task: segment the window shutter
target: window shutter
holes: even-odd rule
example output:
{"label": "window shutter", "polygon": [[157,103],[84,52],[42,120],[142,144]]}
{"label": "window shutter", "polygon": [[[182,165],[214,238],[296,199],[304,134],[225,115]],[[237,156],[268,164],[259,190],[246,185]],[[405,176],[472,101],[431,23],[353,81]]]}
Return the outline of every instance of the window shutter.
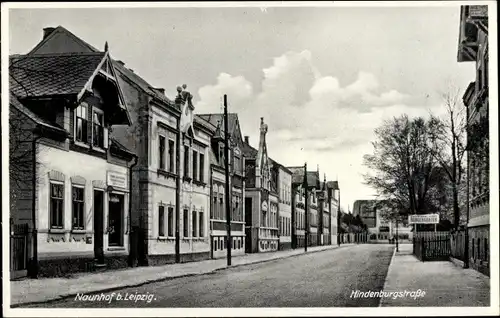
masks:
{"label": "window shutter", "polygon": [[104,137],[103,145],[105,149],[107,149],[109,144],[108,130],[107,128],[103,128],[103,136],[104,134],[103,139]]}

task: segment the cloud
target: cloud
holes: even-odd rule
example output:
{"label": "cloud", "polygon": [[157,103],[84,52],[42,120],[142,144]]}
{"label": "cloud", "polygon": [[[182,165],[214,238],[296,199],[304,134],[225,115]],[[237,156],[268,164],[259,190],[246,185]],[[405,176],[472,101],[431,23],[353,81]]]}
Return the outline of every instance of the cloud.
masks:
{"label": "cloud", "polygon": [[243,77],[222,73],[218,76],[216,84],[202,87],[199,91],[200,100],[196,105],[197,109],[214,109],[219,112],[220,99],[223,94],[227,94],[232,106],[230,111],[238,113],[243,135],[250,135],[250,143],[256,148],[258,144],[260,117],[264,117],[269,129],[267,137],[269,155],[274,159],[289,166],[302,165],[306,160],[314,170],[319,163],[322,173],[326,172],[329,179],[338,178],[346,191],[351,191],[353,196],[359,194],[362,198],[374,194],[363,185],[362,175],[367,170],[362,164],[363,155],[372,151],[371,142],[374,138],[373,132],[385,119],[405,113],[412,117],[426,115],[429,111],[429,107],[419,107],[413,97],[395,89],[381,90],[382,84],[375,75],[364,71],[359,71],[355,80],[347,85],[341,85],[341,81],[332,74],[322,75],[314,66],[312,53],[306,50],[300,52],[288,52],[273,59],[272,65],[263,69],[262,89],[258,92],[253,91],[253,85]]}

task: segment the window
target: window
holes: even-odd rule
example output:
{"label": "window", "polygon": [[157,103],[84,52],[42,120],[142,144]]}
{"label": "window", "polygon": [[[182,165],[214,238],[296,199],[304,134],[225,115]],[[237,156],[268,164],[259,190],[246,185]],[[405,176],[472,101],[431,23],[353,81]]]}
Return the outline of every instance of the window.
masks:
{"label": "window", "polygon": [[158,213],[159,219],[159,225],[158,236],[165,236],[165,221],[164,210],[164,206],[159,206],[159,215]]}
{"label": "window", "polygon": [[198,235],[197,223],[198,219],[197,217],[197,213],[196,211],[192,211],[192,221],[191,219],[192,225],[192,237],[197,237]]}
{"label": "window", "polygon": [[104,131],[104,116],[102,111],[94,108],[93,113],[93,119],[92,117],[93,123],[93,146],[101,148],[104,148],[104,138],[105,140]]}
{"label": "window", "polygon": [[225,219],[224,215],[225,216],[224,204],[224,200],[221,195],[219,201],[220,207],[219,214],[220,212],[220,217],[219,219],[223,220]]}
{"label": "window", "polygon": [[87,106],[85,105],[80,105],[76,108],[75,113],[75,140],[81,142],[87,143],[88,141],[88,135],[87,131],[88,127],[87,112]]}
{"label": "window", "polygon": [[214,251],[217,251],[218,243],[218,241],[215,237],[213,241]]}
{"label": "window", "polygon": [[198,153],[194,150],[193,149],[192,158],[192,176],[193,180],[197,180],[198,178],[198,161]]}
{"label": "window", "polygon": [[64,201],[64,184],[60,183],[52,183],[51,181],[50,187],[51,185],[50,194],[50,208],[51,228],[63,229]]}
{"label": "window", "polygon": [[484,238],[484,260],[487,261],[488,261],[488,239],[486,238]]}
{"label": "window", "polygon": [[164,136],[160,135],[159,138],[159,169],[165,169],[165,153],[166,139]]}
{"label": "window", "polygon": [[188,221],[189,216],[188,213],[189,213],[188,209],[184,209],[183,218],[183,235],[185,238],[189,237],[189,219]]}
{"label": "window", "polygon": [[236,197],[235,202],[235,221],[242,221],[241,217],[240,212],[239,197]]}
{"label": "window", "polygon": [[189,146],[184,145],[184,177],[188,177],[189,175]]}
{"label": "window", "polygon": [[72,201],[73,217],[73,221],[72,228],[75,230],[84,230],[84,188],[80,187],[72,186]]}
{"label": "window", "polygon": [[218,219],[217,206],[217,193],[214,192],[213,195],[213,201],[212,212],[212,216],[210,216],[214,219]]}
{"label": "window", "polygon": [[168,161],[169,167],[168,165],[169,172],[174,173],[175,167],[175,157],[174,159],[175,151],[175,143],[173,140],[169,139],[168,145],[168,149],[169,163]]}
{"label": "window", "polygon": [[204,154],[200,153],[199,166],[199,180],[200,182],[204,182],[204,162],[205,164]]}
{"label": "window", "polygon": [[172,207],[168,207],[168,235],[169,237],[173,237],[174,235],[174,208]]}
{"label": "window", "polygon": [[199,232],[199,236],[200,238],[204,237],[204,212],[200,211],[198,214],[198,218],[199,220],[198,224]]}

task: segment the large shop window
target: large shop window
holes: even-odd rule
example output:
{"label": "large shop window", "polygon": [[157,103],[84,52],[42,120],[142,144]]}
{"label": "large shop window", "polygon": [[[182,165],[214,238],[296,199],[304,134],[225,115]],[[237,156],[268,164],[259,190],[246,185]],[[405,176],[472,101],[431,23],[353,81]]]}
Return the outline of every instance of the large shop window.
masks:
{"label": "large shop window", "polygon": [[79,142],[88,143],[88,135],[87,131],[88,127],[87,112],[87,106],[85,105],[80,105],[76,108],[75,113],[75,140]]}
{"label": "large shop window", "polygon": [[124,196],[117,194],[109,194],[108,220],[108,238],[109,246],[123,246],[124,244],[123,233],[124,235]]}
{"label": "large shop window", "polygon": [[105,146],[104,123],[104,115],[102,111],[98,109],[93,109],[93,142],[93,146],[95,147],[104,148]]}
{"label": "large shop window", "polygon": [[85,226],[84,223],[85,219],[84,218],[84,188],[82,187],[72,186],[72,211],[73,215],[72,230],[83,230]]}
{"label": "large shop window", "polygon": [[64,203],[64,184],[60,183],[50,182],[50,212],[51,228],[56,229],[63,229]]}

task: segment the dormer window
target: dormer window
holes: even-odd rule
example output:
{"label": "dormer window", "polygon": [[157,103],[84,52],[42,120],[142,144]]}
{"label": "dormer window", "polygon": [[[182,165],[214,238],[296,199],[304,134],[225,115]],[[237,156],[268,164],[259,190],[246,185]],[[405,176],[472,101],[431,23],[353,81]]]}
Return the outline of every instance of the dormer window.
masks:
{"label": "dormer window", "polygon": [[88,135],[87,131],[88,127],[88,119],[87,121],[88,116],[88,112],[87,105],[85,104],[81,104],[76,108],[75,113],[75,140],[79,142],[86,143],[88,143]]}
{"label": "dormer window", "polygon": [[95,147],[102,148],[100,149],[105,148],[105,140],[107,136],[105,136],[104,119],[104,114],[102,110],[95,108],[93,109],[92,124],[93,128],[92,135],[92,145]]}

